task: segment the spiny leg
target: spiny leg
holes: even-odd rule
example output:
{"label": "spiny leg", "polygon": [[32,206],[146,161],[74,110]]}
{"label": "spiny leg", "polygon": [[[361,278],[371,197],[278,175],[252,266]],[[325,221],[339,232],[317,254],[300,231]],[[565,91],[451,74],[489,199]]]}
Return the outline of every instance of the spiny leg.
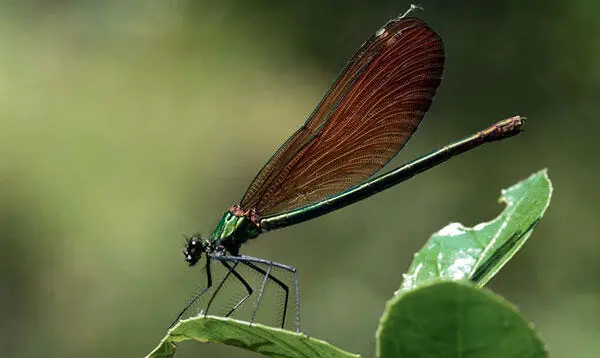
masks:
{"label": "spiny leg", "polygon": [[[260,301],[262,300],[262,296],[264,292],[265,287],[267,280],[271,275],[270,274],[272,267],[272,265],[270,264],[265,275],[261,285],[259,293],[254,305],[253,311],[250,319],[250,323],[253,323],[256,314],[259,306]],[[285,320],[285,308],[282,323],[282,329],[284,324]],[[288,292],[286,289],[286,307],[287,305],[287,300]]]}
{"label": "spiny leg", "polygon": [[246,289],[247,293],[245,297],[243,297],[224,317],[228,317],[240,307],[253,292],[253,290],[246,280],[234,269],[237,264],[237,262],[236,261],[233,267],[232,267],[226,262],[225,261],[221,261],[221,262],[224,266],[228,268],[229,272],[233,274],[242,284]]}
{"label": "spiny leg", "polygon": [[212,284],[212,277],[210,267],[210,259],[207,255],[206,260],[205,268],[207,279],[207,283],[206,287],[201,290],[201,292],[196,295],[184,308],[178,315],[176,319],[169,325],[169,329],[173,327],[179,320],[188,309],[202,296],[205,292],[211,288]]}
{"label": "spiny leg", "polygon": [[231,267],[227,265],[225,265],[228,270],[228,271],[225,275],[221,280],[219,284],[216,288],[208,302],[205,309],[204,315],[205,317],[208,313],[209,309],[217,295],[229,277],[234,271],[234,269],[237,265],[237,263],[234,263],[233,267]]}
{"label": "spiny leg", "polygon": [[296,322],[296,332],[299,333],[301,332],[300,327],[300,308],[299,289],[299,285],[297,269],[293,268],[294,284],[295,290],[295,294]]}
{"label": "spiny leg", "polygon": [[[252,269],[258,272],[265,277],[263,281],[264,281],[263,286],[267,279],[271,280],[281,288],[285,293],[284,305],[282,317],[281,327],[284,328],[286,315],[287,315],[287,307],[289,299],[289,287],[283,282],[276,277],[270,274],[270,270],[274,263],[267,263],[269,266],[268,272],[250,262],[243,260],[239,262],[241,262]],[[256,310],[257,310],[259,304],[262,297],[262,295],[260,295],[255,304]]]}
{"label": "spiny leg", "polygon": [[284,312],[282,322],[282,329],[285,323],[285,318],[287,311],[287,307],[289,295],[289,290],[288,286],[274,276],[272,275],[266,275],[266,272],[252,263],[252,262],[259,263],[280,268],[292,273],[294,278],[294,282],[296,305],[296,331],[300,333],[300,312],[299,289],[297,270],[293,267],[271,261],[247,256],[239,256],[237,261],[241,262],[264,275],[270,279],[282,288],[286,292],[286,296],[284,308]]}

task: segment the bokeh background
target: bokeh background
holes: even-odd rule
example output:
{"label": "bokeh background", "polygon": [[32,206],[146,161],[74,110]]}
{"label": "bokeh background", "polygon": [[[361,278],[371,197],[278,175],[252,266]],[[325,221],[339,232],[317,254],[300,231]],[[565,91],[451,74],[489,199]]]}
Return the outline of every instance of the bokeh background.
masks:
{"label": "bokeh background", "polygon": [[[210,233],[225,210],[238,201],[252,178],[269,156],[306,118],[347,60],[368,36],[410,4],[396,1],[116,1],[3,1],[0,8],[0,346],[3,357],[133,357],[147,354],[165,333],[165,328],[197,286],[197,275],[182,262],[183,233]],[[429,114],[405,150],[392,164],[397,165],[516,113],[529,117],[524,135],[475,150],[384,193],[317,220],[262,236],[244,247],[243,252],[296,266],[300,273],[303,331],[366,357],[374,356],[375,330],[384,305],[397,287],[413,255],[433,232],[454,220],[470,225],[493,218],[504,206],[497,203],[500,190],[545,167],[556,187],[551,207],[526,246],[489,286],[517,305],[542,333],[554,357],[593,357],[600,349],[600,236],[597,139],[600,84],[600,3],[586,0],[527,1],[421,1],[427,11],[419,13],[445,40],[447,60],[444,80]],[[230,347],[187,343],[180,345],[180,356],[240,357],[253,355]]]}

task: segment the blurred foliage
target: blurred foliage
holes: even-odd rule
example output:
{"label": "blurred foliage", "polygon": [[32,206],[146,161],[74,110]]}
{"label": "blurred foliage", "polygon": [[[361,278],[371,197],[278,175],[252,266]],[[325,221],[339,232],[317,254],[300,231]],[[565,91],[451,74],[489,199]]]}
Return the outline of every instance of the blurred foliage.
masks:
{"label": "blurred foliage", "polygon": [[[224,210],[239,199],[257,170],[284,139],[302,123],[352,53],[377,28],[409,6],[391,1],[305,1],[301,2],[187,1],[37,1],[0,3],[0,235],[2,353],[8,357],[54,356],[59,357],[141,356],[158,340],[198,282],[194,271],[186,268],[181,256],[181,233],[210,232]],[[499,208],[490,203],[499,189],[542,167],[548,167],[556,189],[552,207],[525,247],[491,284],[491,288],[514,303],[537,326],[555,357],[592,356],[600,349],[600,286],[594,283],[600,271],[597,210],[599,169],[595,152],[600,86],[600,3],[585,1],[424,1],[421,15],[444,39],[448,58],[443,82],[431,111],[395,165],[516,113],[530,117],[524,135],[478,149],[387,192],[310,223],[268,234],[245,246],[243,252],[296,266],[300,272],[303,328],[309,334],[363,355],[374,352],[374,332],[382,304],[390,297],[415,252],[436,228],[461,218],[466,226],[491,217]],[[180,355],[232,356],[238,353],[230,348],[182,344]]]}

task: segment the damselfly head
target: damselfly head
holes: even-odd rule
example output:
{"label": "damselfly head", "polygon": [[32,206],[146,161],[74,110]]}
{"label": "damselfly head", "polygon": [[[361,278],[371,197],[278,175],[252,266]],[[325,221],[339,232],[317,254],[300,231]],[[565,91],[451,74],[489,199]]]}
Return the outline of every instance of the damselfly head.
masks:
{"label": "damselfly head", "polygon": [[204,240],[199,235],[195,235],[186,239],[186,244],[182,252],[184,256],[185,261],[188,262],[189,266],[193,266],[199,261],[204,251],[205,253],[210,245],[208,241]]}

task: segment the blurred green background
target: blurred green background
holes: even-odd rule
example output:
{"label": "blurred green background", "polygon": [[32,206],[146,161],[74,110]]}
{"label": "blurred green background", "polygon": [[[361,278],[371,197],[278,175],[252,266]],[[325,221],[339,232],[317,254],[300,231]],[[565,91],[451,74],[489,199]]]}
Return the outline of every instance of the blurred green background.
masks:
{"label": "blurred green background", "polygon": [[[188,269],[181,256],[182,233],[210,233],[223,212],[239,200],[251,179],[275,149],[304,121],[347,60],[367,37],[410,5],[399,1],[115,1],[3,1],[0,8],[0,295],[2,357],[129,357],[147,354],[165,333],[166,327],[198,284],[194,269]],[[382,194],[312,222],[263,235],[243,248],[244,253],[296,266],[300,273],[303,331],[366,357],[374,356],[374,333],[385,302],[392,296],[413,256],[432,232],[455,220],[470,225],[493,218],[504,206],[497,203],[500,190],[546,166],[556,189],[548,212],[526,246],[489,286],[515,304],[539,328],[554,357],[592,357],[600,350],[600,239],[597,142],[600,83],[600,3],[592,1],[438,1],[421,1],[426,10],[418,14],[443,36],[447,54],[445,77],[431,110],[408,146],[392,164],[399,164],[516,113],[529,117],[524,135],[480,148]],[[229,347],[188,343],[181,345],[181,356],[242,357],[252,354]]]}

